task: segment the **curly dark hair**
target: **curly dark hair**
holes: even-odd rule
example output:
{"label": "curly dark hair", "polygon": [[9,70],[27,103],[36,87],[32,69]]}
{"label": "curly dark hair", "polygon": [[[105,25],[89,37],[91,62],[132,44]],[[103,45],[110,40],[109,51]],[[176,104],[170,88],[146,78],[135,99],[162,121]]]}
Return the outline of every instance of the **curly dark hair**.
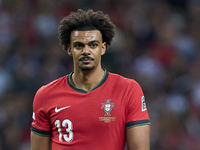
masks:
{"label": "curly dark hair", "polygon": [[115,25],[111,22],[109,17],[101,11],[94,12],[94,11],[90,9],[91,10],[85,11],[81,9],[77,9],[79,10],[77,12],[73,12],[69,15],[67,17],[63,18],[58,29],[59,37],[58,36],[60,44],[63,46],[64,50],[67,50],[67,46],[70,44],[70,40],[71,32],[75,30],[81,31],[94,30],[99,30],[101,33],[103,42],[106,42],[107,45],[111,45],[111,42],[115,34]]}

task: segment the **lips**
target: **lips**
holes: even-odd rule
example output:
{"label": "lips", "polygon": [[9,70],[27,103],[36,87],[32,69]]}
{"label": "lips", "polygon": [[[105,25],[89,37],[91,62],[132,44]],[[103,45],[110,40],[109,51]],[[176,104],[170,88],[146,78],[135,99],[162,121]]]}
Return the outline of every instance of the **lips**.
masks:
{"label": "lips", "polygon": [[81,61],[85,63],[89,63],[90,61],[94,61],[94,58],[88,56],[84,56],[80,58],[79,57],[79,61]]}

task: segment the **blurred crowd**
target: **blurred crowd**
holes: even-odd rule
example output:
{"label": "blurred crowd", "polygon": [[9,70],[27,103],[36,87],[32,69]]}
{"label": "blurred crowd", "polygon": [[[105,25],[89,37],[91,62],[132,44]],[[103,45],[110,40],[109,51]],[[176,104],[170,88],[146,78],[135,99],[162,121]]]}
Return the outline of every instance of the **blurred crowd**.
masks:
{"label": "blurred crowd", "polygon": [[73,65],[72,58],[68,56],[66,51],[59,45],[57,29],[62,18],[78,8],[87,9],[101,10],[108,14],[117,27],[116,35],[111,46],[107,48],[107,53],[103,56],[102,64],[104,68],[111,72],[120,74],[126,77],[135,79],[141,86],[144,92],[151,121],[151,150],[200,150],[200,0],[89,0],[57,0],[53,1],[45,0],[0,0],[0,150],[30,150],[30,127],[32,120],[32,102],[36,91],[43,85],[53,80],[70,73],[73,69]]}

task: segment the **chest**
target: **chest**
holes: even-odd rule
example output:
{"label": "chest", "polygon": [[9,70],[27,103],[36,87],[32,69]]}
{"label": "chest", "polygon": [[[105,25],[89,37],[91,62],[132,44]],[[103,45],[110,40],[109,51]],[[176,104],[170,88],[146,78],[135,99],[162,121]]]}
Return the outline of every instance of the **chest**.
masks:
{"label": "chest", "polygon": [[[75,141],[81,138],[86,139],[92,140],[98,136],[95,135],[101,135],[102,138],[98,137],[101,140],[106,137],[107,134],[110,134],[110,136],[114,133],[118,134],[122,134],[125,129],[125,108],[124,101],[123,97],[115,96],[115,94],[109,94],[108,92],[104,93],[94,92],[93,93],[81,94],[66,92],[64,93],[56,94],[49,97],[49,103],[47,104],[49,109],[47,114],[49,115],[52,132],[52,137],[59,140],[60,142],[65,141],[70,142],[71,140]],[[99,140],[94,140],[97,141]]]}
{"label": "chest", "polygon": [[92,93],[82,94],[64,93],[66,94],[62,94],[52,95],[52,98],[49,99],[49,104],[51,105],[47,108],[49,108],[48,113],[50,120],[52,126],[54,126],[54,122],[59,119],[61,123],[62,122],[67,119],[73,122],[74,126],[82,126],[82,129],[87,128],[89,128],[95,126],[100,126],[103,124],[114,124],[119,121],[121,122],[124,121],[125,113],[125,107],[123,98],[118,96],[110,96],[110,94],[102,94]]}

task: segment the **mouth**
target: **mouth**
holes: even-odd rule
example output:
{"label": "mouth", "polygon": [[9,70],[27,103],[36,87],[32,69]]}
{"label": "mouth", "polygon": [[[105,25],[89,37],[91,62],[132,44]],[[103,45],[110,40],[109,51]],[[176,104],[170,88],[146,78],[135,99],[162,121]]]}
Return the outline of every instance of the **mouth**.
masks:
{"label": "mouth", "polygon": [[83,62],[84,64],[88,64],[92,61],[94,61],[94,58],[88,56],[84,56],[80,58],[79,57],[79,61]]}

